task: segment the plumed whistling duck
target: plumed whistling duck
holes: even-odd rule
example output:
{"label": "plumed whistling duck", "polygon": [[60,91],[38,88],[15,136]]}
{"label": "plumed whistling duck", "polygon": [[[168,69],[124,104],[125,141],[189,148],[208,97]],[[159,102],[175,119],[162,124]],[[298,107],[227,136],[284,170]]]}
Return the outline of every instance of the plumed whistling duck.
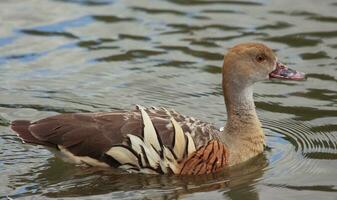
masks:
{"label": "plumed whistling duck", "polygon": [[291,69],[277,61],[277,58],[271,49],[261,43],[242,43],[231,48],[224,57],[222,72],[222,84],[224,97],[227,110],[227,122],[223,130],[219,130],[211,124],[203,122],[192,117],[188,117],[164,108],[146,108],[138,106],[133,110],[129,111],[101,113],[83,113],[61,114],[36,121],[18,120],[12,122],[11,127],[23,142],[47,146],[59,151],[70,160],[78,164],[83,163],[91,166],[110,167],[117,168],[127,172],[158,174],[194,175],[213,173],[230,166],[246,161],[263,152],[265,143],[265,137],[255,110],[252,85],[256,82],[270,78],[301,80],[305,78],[304,74]]}

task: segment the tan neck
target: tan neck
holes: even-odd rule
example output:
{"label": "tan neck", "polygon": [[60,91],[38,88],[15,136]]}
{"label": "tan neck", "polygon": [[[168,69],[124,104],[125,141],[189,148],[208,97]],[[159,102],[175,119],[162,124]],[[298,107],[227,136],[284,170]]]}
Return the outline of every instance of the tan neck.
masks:
{"label": "tan neck", "polygon": [[231,87],[224,88],[224,95],[227,111],[227,122],[226,126],[228,130],[232,134],[238,134],[238,129],[247,128],[251,128],[254,126],[260,125],[256,112],[254,103],[253,96],[252,86],[243,87],[239,86],[235,86],[234,84],[231,84]]}
{"label": "tan neck", "polygon": [[220,137],[223,142],[227,145],[230,150],[230,159],[229,163],[232,165],[245,161],[263,151],[264,141],[264,136],[260,121],[257,116],[253,99],[253,93],[252,86],[249,84],[231,82],[230,84],[223,83],[224,96],[227,109],[227,122],[224,131]]}

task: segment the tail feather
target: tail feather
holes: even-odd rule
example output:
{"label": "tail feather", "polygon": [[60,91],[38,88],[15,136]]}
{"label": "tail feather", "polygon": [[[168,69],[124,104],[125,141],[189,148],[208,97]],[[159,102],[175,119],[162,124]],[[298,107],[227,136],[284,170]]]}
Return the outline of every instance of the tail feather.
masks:
{"label": "tail feather", "polygon": [[41,145],[50,146],[54,147],[56,145],[53,145],[50,143],[43,141],[40,140],[35,137],[34,136],[29,129],[30,125],[31,127],[31,122],[27,120],[16,120],[12,122],[11,123],[11,128],[17,135],[22,141],[24,143],[29,143]]}

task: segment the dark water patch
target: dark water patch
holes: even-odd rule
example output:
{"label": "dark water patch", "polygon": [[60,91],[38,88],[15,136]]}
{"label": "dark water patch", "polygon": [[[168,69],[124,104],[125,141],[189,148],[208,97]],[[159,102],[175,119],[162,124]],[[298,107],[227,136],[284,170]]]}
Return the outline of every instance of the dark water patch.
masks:
{"label": "dark water patch", "polygon": [[9,61],[12,60],[18,61],[26,63],[29,62],[34,61],[47,54],[47,52],[43,52],[39,53],[35,52],[37,53],[31,53],[16,55],[12,55],[4,57],[0,57],[0,61],[3,60]]}
{"label": "dark water patch", "polygon": [[132,67],[128,68],[130,71],[143,71],[143,68],[139,67]]}
{"label": "dark water patch", "polygon": [[320,67],[329,66],[336,66],[336,63],[332,63],[334,62],[330,63],[324,63],[318,64],[316,65]]}
{"label": "dark water patch", "polygon": [[262,97],[277,98],[288,98],[286,96],[282,95],[267,94],[260,94],[254,93],[253,96],[256,97]]}
{"label": "dark water patch", "polygon": [[112,3],[116,1],[114,0],[55,0],[53,1],[58,1],[66,3],[73,3],[82,5],[91,6],[100,6],[112,4]]}
{"label": "dark water patch", "polygon": [[293,96],[297,96],[304,97],[309,99],[324,100],[333,102],[337,102],[337,92],[325,89],[318,89],[308,88],[306,92],[301,92],[291,93],[289,94]]}
{"label": "dark water patch", "polygon": [[332,192],[336,192],[337,190],[334,185],[321,185],[303,186],[299,186],[287,185],[281,184],[283,185],[273,184],[266,184],[267,186],[274,187],[286,188],[288,189],[302,191],[319,191]]}
{"label": "dark water patch", "polygon": [[262,3],[250,1],[226,1],[208,0],[196,0],[192,1],[186,0],[167,0],[176,4],[185,5],[201,5],[208,4],[206,5],[217,4],[227,4],[238,5],[245,6],[243,5],[250,6],[259,6],[263,5]]}
{"label": "dark water patch", "polygon": [[97,21],[108,23],[112,23],[127,22],[134,21],[137,19],[128,17],[127,18],[123,18],[115,16],[109,15],[93,15],[92,18]]}
{"label": "dark water patch", "polygon": [[[78,46],[83,47],[90,48],[95,47],[102,44],[103,42],[103,41],[99,39],[100,40],[92,40],[80,41],[78,42]],[[116,40],[112,40],[110,41],[114,41]]]}
{"label": "dark water patch", "polygon": [[190,39],[183,39],[183,41],[190,41],[190,44],[193,45],[207,47],[218,47],[220,46],[215,43],[215,42],[202,39],[188,38]]}
{"label": "dark water patch", "polygon": [[332,44],[328,45],[328,46],[332,48],[337,49],[337,44]]}
{"label": "dark water patch", "polygon": [[239,14],[245,14],[245,12],[236,10],[232,10],[218,9],[205,9],[201,12],[208,13],[223,13],[234,14],[232,13]]}
{"label": "dark water patch", "polygon": [[236,39],[241,38],[247,37],[250,36],[256,36],[254,37],[261,36],[266,36],[264,37],[268,36],[268,34],[260,32],[259,32],[253,31],[255,32],[239,32],[236,34],[231,36],[217,37],[205,37],[201,39],[205,40],[214,41],[218,41],[222,42]]}
{"label": "dark water patch", "polygon": [[336,77],[330,76],[332,75],[322,74],[310,73],[305,75],[309,78],[314,78],[322,80],[335,81],[337,81],[335,78]]}
{"label": "dark water patch", "polygon": [[328,56],[326,52],[322,51],[317,51],[319,52],[311,53],[304,53],[300,54],[300,57],[305,60],[318,59],[332,58],[329,56]]}
{"label": "dark water patch", "polygon": [[76,44],[80,47],[82,47],[90,49],[94,48],[100,45],[101,43],[102,45],[102,42],[98,40],[88,40],[84,41],[80,41]]}
{"label": "dark water patch", "polygon": [[210,20],[211,18],[206,16],[198,15],[191,15],[190,17],[195,19],[202,20]]}
{"label": "dark water patch", "polygon": [[202,70],[209,73],[214,74],[221,74],[222,72],[222,68],[217,66],[208,65],[204,67],[203,66]]}
{"label": "dark water patch", "polygon": [[27,34],[37,36],[45,36],[49,37],[54,36],[58,36],[74,39],[75,39],[79,38],[71,33],[65,32],[59,32],[47,31],[33,30],[25,29],[27,30],[23,30],[20,32]]}
{"label": "dark water patch", "polygon": [[331,22],[335,23],[337,22],[337,18],[336,17],[326,16],[312,16],[307,19],[309,19],[318,21],[323,22]]}
{"label": "dark water patch", "polygon": [[337,125],[335,124],[324,124],[326,125],[316,126],[312,127],[311,130],[313,132],[336,132],[337,134]]}
{"label": "dark water patch", "polygon": [[270,11],[269,12],[269,13],[276,14],[282,14],[283,15],[287,13],[284,11],[276,10],[272,10]]}
{"label": "dark water patch", "polygon": [[281,36],[269,37],[261,38],[262,40],[275,42],[287,44],[289,46],[296,47],[315,46],[321,43],[322,41],[323,40],[319,39],[308,38],[300,34],[293,34],[289,35]]}
{"label": "dark water patch", "polygon": [[[306,158],[322,160],[337,160],[337,153],[321,152],[309,152],[304,154]],[[336,189],[335,191],[337,191]]]}
{"label": "dark water patch", "polygon": [[157,9],[151,8],[135,7],[131,7],[133,10],[140,11],[150,14],[171,14],[180,16],[182,15],[186,15],[186,13],[181,11],[166,9]]}
{"label": "dark water patch", "polygon": [[295,35],[306,36],[310,36],[320,38],[332,38],[337,37],[337,31],[321,31],[317,32],[311,32],[299,33]]}
{"label": "dark water patch", "polygon": [[191,55],[196,57],[201,58],[208,60],[221,60],[223,59],[223,55],[221,54],[208,52],[206,51],[202,51],[194,50],[188,47],[182,46],[167,46],[163,45],[161,46],[157,46],[157,48],[159,48],[171,51],[174,50],[182,52],[186,54]]}
{"label": "dark water patch", "polygon": [[285,14],[293,16],[316,16],[317,14],[313,12],[305,11],[294,11],[290,12],[286,12]]}
{"label": "dark water patch", "polygon": [[148,37],[144,36],[133,35],[125,34],[119,34],[119,38],[122,39],[128,39],[140,41],[147,41],[152,40]]}
{"label": "dark water patch", "polygon": [[173,67],[187,69],[195,69],[195,65],[194,67],[195,62],[182,61],[176,60],[172,60],[170,61],[162,62],[159,64],[158,64],[154,66],[161,67]]}
{"label": "dark water patch", "polygon": [[[114,49],[118,49],[121,47],[117,46],[98,46],[100,47],[96,47],[89,49],[92,50],[103,50],[107,49],[110,50]],[[93,61],[92,59],[90,62]]]}
{"label": "dark water patch", "polygon": [[314,108],[310,107],[290,106],[285,106],[278,103],[274,103],[260,102],[256,101],[255,103],[257,107],[257,108],[268,111],[282,113],[291,114],[295,116],[295,119],[306,121],[309,120],[326,117],[337,117],[337,110],[329,110]]}
{"label": "dark water patch", "polygon": [[137,59],[144,59],[153,56],[154,56],[166,53],[161,51],[145,50],[131,50],[124,53],[109,56],[96,59],[98,61],[103,61],[107,62],[116,61],[127,61]]}
{"label": "dark water patch", "polygon": [[322,38],[332,38],[337,37],[337,31],[321,31],[317,32],[308,32],[285,35],[284,36],[268,37],[262,38],[262,40],[284,43],[288,45],[289,46],[296,47],[315,46],[321,43],[322,42]]}
{"label": "dark water patch", "polygon": [[115,49],[119,47],[113,46],[101,46],[104,45],[106,43],[110,43],[116,41],[115,39],[103,38],[99,38],[101,39],[93,40],[83,40],[76,43],[77,45],[77,46],[91,50],[109,49]]}
{"label": "dark water patch", "polygon": [[172,31],[166,31],[159,34],[164,35],[169,35],[180,34],[184,34],[190,32],[187,30],[174,30]]}
{"label": "dark water patch", "polygon": [[258,30],[273,29],[271,30],[285,29],[293,26],[293,25],[287,22],[277,21],[279,22],[277,22],[273,24],[263,25],[256,28]]}
{"label": "dark water patch", "polygon": [[215,29],[219,30],[228,31],[241,30],[242,28],[243,27],[233,26],[229,26],[221,24],[214,24],[202,26],[196,26],[184,24],[168,24],[168,26],[173,28],[178,29],[181,31],[188,32],[201,30],[210,29]]}
{"label": "dark water patch", "polygon": [[312,12],[304,11],[294,11],[290,12],[277,10],[274,10],[270,11],[270,13],[277,14],[292,16],[303,16],[308,17],[317,16],[317,14]]}

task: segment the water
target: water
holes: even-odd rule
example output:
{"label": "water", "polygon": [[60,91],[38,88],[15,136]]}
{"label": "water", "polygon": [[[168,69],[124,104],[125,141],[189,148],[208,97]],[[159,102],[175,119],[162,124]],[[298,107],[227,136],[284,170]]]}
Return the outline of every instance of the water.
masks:
{"label": "water", "polygon": [[[337,4],[332,0],[321,1],[259,0],[252,1],[180,0],[155,1],[109,0],[48,0],[42,1],[32,0],[18,1],[2,0],[0,4],[0,126],[0,198],[11,197],[15,199],[81,198],[86,199],[253,199],[337,199],[337,61]],[[110,172],[84,168],[62,162],[42,147],[22,144],[7,127],[9,121],[15,119],[37,119],[59,113],[105,111],[132,108],[135,104],[171,107],[182,113],[211,122],[220,127],[225,123],[226,115],[220,84],[222,57],[227,48],[239,43],[252,40],[263,42],[274,49],[282,61],[308,74],[308,81],[301,82],[266,81],[255,86],[255,98],[257,109],[265,130],[268,148],[263,155],[241,166],[213,175],[183,178],[169,176],[117,175]]]}

